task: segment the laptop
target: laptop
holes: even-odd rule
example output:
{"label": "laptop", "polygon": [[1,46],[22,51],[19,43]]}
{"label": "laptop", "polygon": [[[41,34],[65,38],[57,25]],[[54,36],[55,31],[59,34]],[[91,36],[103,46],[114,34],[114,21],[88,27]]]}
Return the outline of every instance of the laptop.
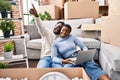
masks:
{"label": "laptop", "polygon": [[89,49],[91,50],[84,51],[80,51],[78,52],[78,56],[75,58],[71,58],[73,62],[71,62],[72,64],[77,65],[88,62],[88,61],[93,60],[94,54],[95,56],[96,49]]}

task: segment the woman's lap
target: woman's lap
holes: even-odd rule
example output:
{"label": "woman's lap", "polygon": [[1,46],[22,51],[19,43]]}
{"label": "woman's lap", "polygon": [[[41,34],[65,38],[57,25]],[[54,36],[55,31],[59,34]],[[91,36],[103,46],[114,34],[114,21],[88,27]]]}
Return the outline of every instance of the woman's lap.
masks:
{"label": "woman's lap", "polygon": [[100,68],[98,64],[96,64],[93,60],[91,61],[90,61],[86,63],[82,64],[83,69],[84,68],[88,75],[91,79],[92,80],[96,80],[102,75],[106,73]]}
{"label": "woman's lap", "polygon": [[51,56],[46,56],[42,58],[41,58],[38,63],[37,66],[37,68],[51,68],[52,67],[51,64],[52,66],[52,61]]}

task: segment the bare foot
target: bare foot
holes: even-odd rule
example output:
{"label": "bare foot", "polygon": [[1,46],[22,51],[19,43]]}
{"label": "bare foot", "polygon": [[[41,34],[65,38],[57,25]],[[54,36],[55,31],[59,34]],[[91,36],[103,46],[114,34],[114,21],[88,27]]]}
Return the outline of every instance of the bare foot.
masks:
{"label": "bare foot", "polygon": [[110,78],[106,75],[104,74],[100,76],[98,80],[110,80]]}

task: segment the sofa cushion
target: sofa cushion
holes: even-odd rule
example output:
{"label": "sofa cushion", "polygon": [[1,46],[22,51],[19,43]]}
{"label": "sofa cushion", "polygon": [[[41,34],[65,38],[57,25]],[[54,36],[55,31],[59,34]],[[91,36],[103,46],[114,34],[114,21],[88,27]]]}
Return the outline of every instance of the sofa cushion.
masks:
{"label": "sofa cushion", "polygon": [[79,30],[78,27],[82,24],[93,24],[94,23],[94,19],[92,18],[85,18],[81,19],[77,19],[65,20],[65,21],[66,24],[70,24],[72,28],[72,30],[71,34],[75,36],[82,36],[82,32],[80,28]]}
{"label": "sofa cushion", "polygon": [[83,19],[79,19],[65,20],[54,20],[46,21],[42,21],[43,26],[44,26],[50,30],[52,31],[58,21],[62,21],[67,24],[70,24],[72,28],[72,30],[71,34],[75,36],[83,36],[81,34],[81,30],[76,28],[82,24],[93,24],[94,23],[94,19],[92,18],[85,18]]}
{"label": "sofa cushion", "polygon": [[103,53],[104,53],[104,55],[107,59],[110,64],[111,64],[112,68],[116,71],[120,71],[120,66],[119,68],[120,62],[120,48],[112,45],[108,44],[102,42],[101,45],[100,54]]}
{"label": "sofa cushion", "polygon": [[100,47],[100,41],[93,38],[88,38],[76,37],[81,41],[85,43],[85,44],[88,48],[92,48],[99,49]]}
{"label": "sofa cushion", "polygon": [[28,41],[27,42],[27,48],[36,49],[41,49],[42,47],[42,39],[33,39]]}
{"label": "sofa cushion", "polygon": [[41,38],[40,33],[39,33],[37,28],[36,25],[24,25],[24,27],[29,35],[30,35],[30,39],[37,39]]}

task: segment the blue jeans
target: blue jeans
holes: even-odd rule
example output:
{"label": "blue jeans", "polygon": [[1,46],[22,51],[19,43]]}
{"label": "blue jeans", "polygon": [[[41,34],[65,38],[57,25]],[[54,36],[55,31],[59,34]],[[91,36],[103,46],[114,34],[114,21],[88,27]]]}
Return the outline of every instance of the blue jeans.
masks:
{"label": "blue jeans", "polygon": [[42,57],[39,61],[37,65],[37,68],[51,68],[52,67],[51,64],[52,66],[52,61],[51,56],[44,56],[46,57]]}
{"label": "blue jeans", "polygon": [[52,63],[52,67],[55,68],[65,68],[74,67],[74,65],[72,64],[64,64],[56,63]]}
{"label": "blue jeans", "polygon": [[83,67],[90,78],[92,80],[96,80],[102,75],[106,73],[100,68],[98,64],[97,64],[92,60],[83,64],[80,65]]}
{"label": "blue jeans", "polygon": [[[90,78],[91,80],[97,80],[102,75],[106,73],[99,67],[99,65],[95,63],[93,60],[80,65],[74,66],[74,67],[83,67]],[[37,68],[51,68],[52,67],[52,65],[54,65],[54,68],[56,66],[57,69],[58,67],[63,67],[61,65],[58,64],[56,65],[55,64],[52,64],[52,59],[51,59],[51,56],[46,56],[46,57],[44,57],[39,60],[38,64],[37,64]],[[68,66],[65,66],[68,67],[69,66],[69,67],[71,67],[69,64]],[[73,67],[73,66],[72,67]]]}
{"label": "blue jeans", "polygon": [[[80,65],[74,66],[75,67],[83,67],[90,78],[92,80],[96,80],[102,75],[106,73],[100,68],[98,64],[97,64],[92,60],[90,61]],[[67,66],[61,64],[55,63],[54,63],[51,65],[55,68],[68,67],[73,67],[72,63],[71,65],[69,64],[65,65]]]}

